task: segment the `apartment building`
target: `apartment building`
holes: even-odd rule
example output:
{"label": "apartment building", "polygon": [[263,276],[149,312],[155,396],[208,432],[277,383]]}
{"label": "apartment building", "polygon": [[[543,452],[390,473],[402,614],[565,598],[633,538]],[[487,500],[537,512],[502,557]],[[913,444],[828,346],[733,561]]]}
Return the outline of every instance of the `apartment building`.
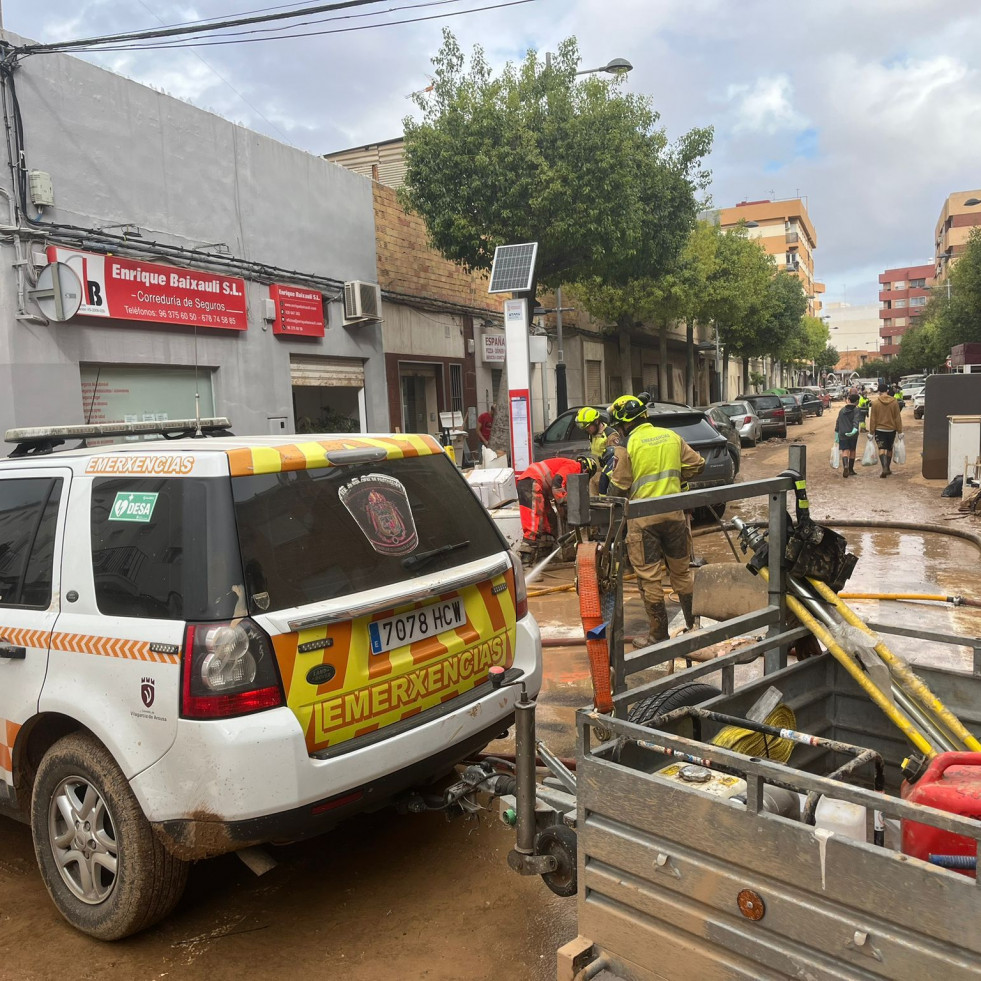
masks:
{"label": "apartment building", "polygon": [[822,307],[820,297],[825,291],[824,285],[814,279],[814,252],[817,247],[817,234],[801,198],[779,200],[742,201],[733,207],[720,209],[717,213],[720,227],[725,230],[746,222],[748,236],[760,240],[769,255],[774,256],[778,269],[798,275],[808,298],[808,315],[817,316]]}
{"label": "apartment building", "polygon": [[916,324],[928,300],[933,283],[934,264],[928,263],[910,267],[902,267],[885,270],[879,277],[879,312],[880,324],[879,335],[882,339],[879,348],[879,354],[885,360],[891,360],[898,355],[902,336],[910,327]]}
{"label": "apartment building", "polygon": [[964,251],[971,232],[975,227],[981,226],[981,189],[953,192],[945,201],[935,228],[935,260],[934,275],[937,282],[944,280],[950,266]]}

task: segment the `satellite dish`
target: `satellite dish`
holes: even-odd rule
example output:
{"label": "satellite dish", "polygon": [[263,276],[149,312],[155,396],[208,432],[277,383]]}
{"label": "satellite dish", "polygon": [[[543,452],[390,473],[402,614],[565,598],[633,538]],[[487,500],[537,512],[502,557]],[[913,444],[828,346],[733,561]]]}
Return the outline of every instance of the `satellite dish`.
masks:
{"label": "satellite dish", "polygon": [[53,262],[44,267],[39,273],[36,288],[30,292],[45,317],[52,321],[61,322],[66,321],[75,316],[81,306],[83,294],[81,280],[74,270],[65,262]]}

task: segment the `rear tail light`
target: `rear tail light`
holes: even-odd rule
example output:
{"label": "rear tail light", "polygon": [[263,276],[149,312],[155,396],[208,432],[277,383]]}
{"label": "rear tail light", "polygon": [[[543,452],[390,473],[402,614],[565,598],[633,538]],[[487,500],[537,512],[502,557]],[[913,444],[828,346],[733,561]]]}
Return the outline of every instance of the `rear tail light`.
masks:
{"label": "rear tail light", "polygon": [[750,424],[752,420],[751,416],[747,415],[744,419],[744,424]]}
{"label": "rear tail light", "polygon": [[782,408],[774,411],[774,418],[785,418],[785,410]]}
{"label": "rear tail light", "polygon": [[225,718],[242,715],[282,705],[283,697],[271,641],[266,633],[250,618],[243,618],[228,622],[188,624],[186,628],[182,666],[181,713],[183,718],[200,719]]}
{"label": "rear tail light", "polygon": [[517,620],[524,618],[528,613],[528,599],[526,581],[523,566],[520,558],[512,549],[509,554],[514,576],[514,598]]}

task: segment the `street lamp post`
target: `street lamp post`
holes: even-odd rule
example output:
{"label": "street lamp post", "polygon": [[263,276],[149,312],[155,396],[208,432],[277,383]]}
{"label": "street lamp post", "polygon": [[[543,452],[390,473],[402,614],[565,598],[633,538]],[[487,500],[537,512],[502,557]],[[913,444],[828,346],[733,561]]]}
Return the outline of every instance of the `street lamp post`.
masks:
{"label": "street lamp post", "polygon": [[[566,366],[564,361],[562,308],[562,293],[560,285],[556,290],[557,361],[555,371],[555,383],[557,410],[558,415],[568,410]],[[625,58],[613,58],[606,65],[596,68],[577,71],[576,76],[586,75],[603,72],[617,76],[621,76],[630,72],[634,66]],[[545,71],[551,70],[552,52],[545,52]]]}

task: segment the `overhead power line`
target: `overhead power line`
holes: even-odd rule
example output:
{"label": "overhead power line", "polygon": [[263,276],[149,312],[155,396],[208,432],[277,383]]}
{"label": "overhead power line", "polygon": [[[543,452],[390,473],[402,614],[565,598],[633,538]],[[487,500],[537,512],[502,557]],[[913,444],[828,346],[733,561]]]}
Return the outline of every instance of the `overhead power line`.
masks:
{"label": "overhead power line", "polygon": [[173,26],[145,31],[127,32],[90,38],[78,39],[61,42],[30,44],[14,49],[19,53],[36,53],[52,50],[65,50],[115,42],[132,41],[209,32],[231,27],[243,26],[356,7],[380,4],[381,0],[340,0],[340,2],[310,5],[293,11],[283,11],[229,19],[208,24],[192,23],[185,26]]}
{"label": "overhead power line", "polygon": [[[507,1],[459,11],[444,12],[418,17],[338,28],[259,37],[237,37],[222,39],[223,35],[202,40],[182,40],[168,41],[164,40],[149,44],[115,43],[94,45],[81,50],[92,52],[173,50],[185,48],[251,43],[275,40],[320,36],[437,20],[536,2],[539,0],[507,0]],[[61,46],[49,45],[44,50],[48,52],[62,51]],[[457,0],[433,0],[433,4],[421,4],[427,6],[445,2],[457,2]],[[28,54],[37,53],[36,49],[30,51],[18,49],[20,53]]]}

